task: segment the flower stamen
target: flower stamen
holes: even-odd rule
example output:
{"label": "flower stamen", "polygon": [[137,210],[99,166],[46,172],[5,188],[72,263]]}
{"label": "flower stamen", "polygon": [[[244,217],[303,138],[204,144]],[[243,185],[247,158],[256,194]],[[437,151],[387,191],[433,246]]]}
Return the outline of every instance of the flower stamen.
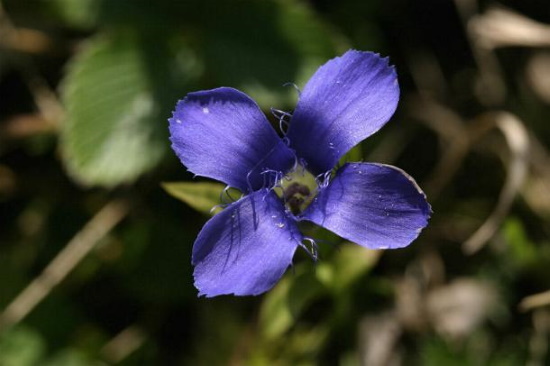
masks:
{"label": "flower stamen", "polygon": [[317,193],[317,184],[314,176],[305,169],[302,165],[299,165],[280,180],[277,187],[281,189],[276,193],[281,197],[287,208],[293,215],[298,215],[304,211],[310,204]]}

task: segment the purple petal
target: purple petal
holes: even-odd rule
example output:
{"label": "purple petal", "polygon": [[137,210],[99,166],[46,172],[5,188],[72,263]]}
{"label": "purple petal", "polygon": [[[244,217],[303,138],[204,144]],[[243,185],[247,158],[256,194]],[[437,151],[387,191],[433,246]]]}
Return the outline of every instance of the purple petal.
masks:
{"label": "purple petal", "polygon": [[263,189],[247,196],[234,203],[208,221],[200,233],[194,245],[193,254],[195,285],[199,290],[199,295],[210,297],[226,294],[245,295],[257,295],[270,289],[282,276],[291,263],[293,255],[302,238],[293,219],[286,214],[283,204],[273,192]]}
{"label": "purple petal", "polygon": [[398,168],[386,165],[366,163],[354,163],[345,165],[339,169],[331,183],[321,191],[304,213],[303,218],[326,228],[346,239],[371,249],[401,248],[406,246],[416,239],[420,232],[427,224],[431,211],[424,194],[412,178]]}
{"label": "purple petal", "polygon": [[380,129],[394,113],[399,99],[399,89],[394,68],[388,65],[388,60],[374,53],[351,50],[342,56],[331,60],[321,67],[317,71],[305,86],[293,115],[287,135],[298,156],[306,160],[309,170],[315,174],[320,174],[333,168],[339,159],[357,144]]}
{"label": "purple petal", "polygon": [[261,173],[269,170],[286,172],[295,162],[294,154],[278,136],[254,101],[245,94],[235,89],[224,87],[211,90],[189,93],[185,99],[179,101],[172,117],[169,121],[172,146],[182,163],[194,174],[212,178],[244,191],[256,190],[273,182],[273,178],[266,174]]}

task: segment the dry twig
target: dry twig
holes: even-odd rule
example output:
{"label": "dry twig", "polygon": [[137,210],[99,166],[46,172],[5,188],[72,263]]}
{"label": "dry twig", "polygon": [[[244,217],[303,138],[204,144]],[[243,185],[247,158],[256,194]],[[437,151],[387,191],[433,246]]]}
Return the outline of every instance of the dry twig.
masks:
{"label": "dry twig", "polygon": [[128,214],[128,207],[125,202],[117,201],[112,201],[102,208],[73,238],[65,247],[49,264],[38,277],[33,280],[6,308],[0,315],[0,330],[4,329],[18,323],[38,305],[86,256],[94,247],[98,241],[102,238]]}
{"label": "dry twig", "polygon": [[506,112],[499,112],[486,116],[493,118],[495,127],[499,129],[503,134],[511,153],[511,158],[508,168],[507,178],[499,197],[498,203],[492,213],[478,230],[467,239],[463,245],[463,249],[466,253],[473,254],[482,248],[488,240],[490,240],[495,233],[506,216],[525,179],[527,168],[527,164],[529,145],[529,138],[527,130],[521,120],[514,115]]}

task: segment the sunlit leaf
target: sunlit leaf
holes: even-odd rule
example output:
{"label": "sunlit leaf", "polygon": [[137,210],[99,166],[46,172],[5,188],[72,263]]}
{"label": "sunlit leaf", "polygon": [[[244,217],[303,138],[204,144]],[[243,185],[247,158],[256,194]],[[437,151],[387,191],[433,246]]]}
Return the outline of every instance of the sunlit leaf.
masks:
{"label": "sunlit leaf", "polygon": [[222,193],[224,186],[223,184],[211,182],[173,182],[169,183],[163,183],[162,186],[168,194],[186,203],[193,208],[204,214],[211,214],[213,208],[221,203]]}
{"label": "sunlit leaf", "polygon": [[357,162],[363,160],[363,154],[361,144],[359,144],[354,147],[340,159],[338,165],[342,165],[349,162]]}
{"label": "sunlit leaf", "polygon": [[119,32],[115,34],[103,34],[92,39],[70,64],[63,86],[63,101],[66,107],[66,119],[63,125],[62,138],[63,157],[69,173],[77,180],[85,184],[111,186],[131,182],[158,164],[164,156],[169,146],[167,136],[167,120],[171,111],[167,104],[173,105],[176,98],[172,96],[177,83],[186,80],[182,76],[182,65],[170,63],[176,59],[162,43],[130,33]]}

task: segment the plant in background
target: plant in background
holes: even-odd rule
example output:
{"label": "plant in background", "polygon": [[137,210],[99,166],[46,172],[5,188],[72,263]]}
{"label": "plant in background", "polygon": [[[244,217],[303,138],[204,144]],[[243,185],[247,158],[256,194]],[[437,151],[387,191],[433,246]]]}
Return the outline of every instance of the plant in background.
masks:
{"label": "plant in background", "polygon": [[316,241],[301,234],[297,224],[301,221],[312,222],[362,246],[373,249],[389,249],[405,247],[413,241],[427,224],[431,210],[422,191],[410,176],[394,166],[371,163],[347,163],[334,170],[335,165],[351,148],[380,129],[394,113],[399,99],[399,89],[394,68],[378,55],[370,52],[349,51],[319,68],[306,85],[292,115],[284,113],[281,117],[282,122],[289,117],[288,128],[281,139],[254,101],[240,91],[226,87],[191,93],[178,103],[170,121],[172,147],[183,164],[195,175],[213,178],[241,191],[243,196],[207,222],[196,239],[193,249],[194,279],[200,295],[211,297],[225,294],[256,295],[271,289],[291,264],[295,250],[301,246],[317,259]]}

